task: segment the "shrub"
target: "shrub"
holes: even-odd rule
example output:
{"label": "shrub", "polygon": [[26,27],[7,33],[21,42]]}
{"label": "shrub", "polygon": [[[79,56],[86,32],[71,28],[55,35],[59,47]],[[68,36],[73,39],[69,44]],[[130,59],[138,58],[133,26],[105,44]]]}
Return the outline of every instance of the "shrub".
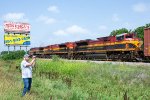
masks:
{"label": "shrub", "polygon": [[58,55],[53,55],[52,57],[52,61],[55,61],[53,62],[58,61],[60,60],[60,59]]}
{"label": "shrub", "polygon": [[[2,50],[1,55],[7,54],[9,52],[7,51],[3,51]],[[11,50],[10,52],[12,52]]]}
{"label": "shrub", "polygon": [[21,50],[17,51],[12,51],[8,54],[5,52],[1,53],[1,59],[6,60],[11,60],[23,58],[23,56],[25,53],[25,51],[23,50],[19,51]]}

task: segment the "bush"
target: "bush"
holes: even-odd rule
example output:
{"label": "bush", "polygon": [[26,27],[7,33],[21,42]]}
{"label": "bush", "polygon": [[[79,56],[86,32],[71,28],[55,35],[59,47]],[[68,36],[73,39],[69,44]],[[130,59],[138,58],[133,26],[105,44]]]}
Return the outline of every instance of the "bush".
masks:
{"label": "bush", "polygon": [[11,60],[23,58],[23,57],[25,53],[25,51],[23,50],[19,51],[21,50],[17,51],[13,51],[9,52],[9,54],[3,51],[1,54],[1,59],[6,60]]}
{"label": "bush", "polygon": [[53,62],[58,61],[60,60],[60,59],[58,55],[53,55],[52,57],[52,61],[55,61]]}
{"label": "bush", "polygon": [[[8,54],[8,51],[3,51],[2,50],[1,55]],[[10,52],[12,52],[11,50]]]}

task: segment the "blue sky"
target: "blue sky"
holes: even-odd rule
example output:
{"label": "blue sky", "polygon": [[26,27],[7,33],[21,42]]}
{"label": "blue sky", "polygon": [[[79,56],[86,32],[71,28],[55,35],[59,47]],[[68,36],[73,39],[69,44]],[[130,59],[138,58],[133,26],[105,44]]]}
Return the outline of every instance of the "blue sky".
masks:
{"label": "blue sky", "polygon": [[[148,0],[12,0],[14,1],[6,0],[2,0],[0,3],[0,33],[1,31],[0,40],[0,51],[7,50],[7,47],[5,46],[3,40],[4,42],[3,35],[4,35],[3,24],[4,21],[27,22],[31,24],[31,46],[29,47],[45,46],[51,44],[64,43],[64,42],[81,40],[84,39],[95,39],[99,37],[108,36],[112,30],[122,28],[133,29],[139,26],[145,25],[146,23],[150,23],[150,1]],[[12,47],[11,50],[13,49]]]}

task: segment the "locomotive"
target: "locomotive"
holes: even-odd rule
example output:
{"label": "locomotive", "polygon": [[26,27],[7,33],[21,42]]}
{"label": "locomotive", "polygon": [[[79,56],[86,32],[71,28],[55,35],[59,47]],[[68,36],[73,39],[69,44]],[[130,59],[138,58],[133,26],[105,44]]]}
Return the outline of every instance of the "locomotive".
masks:
{"label": "locomotive", "polygon": [[124,33],[120,35],[104,37],[101,37],[94,40],[89,39],[72,42],[68,42],[59,44],[50,45],[43,47],[38,47],[32,48],[29,50],[29,54],[32,55],[36,55],[37,57],[44,58],[50,58],[54,55],[56,55],[62,58],[73,59],[89,59],[94,60],[98,59],[105,60],[115,60],[128,61],[135,60],[139,61],[147,59],[150,59],[150,28],[146,28],[145,30],[144,28],[144,41],[141,40],[143,39],[137,38],[135,33]]}

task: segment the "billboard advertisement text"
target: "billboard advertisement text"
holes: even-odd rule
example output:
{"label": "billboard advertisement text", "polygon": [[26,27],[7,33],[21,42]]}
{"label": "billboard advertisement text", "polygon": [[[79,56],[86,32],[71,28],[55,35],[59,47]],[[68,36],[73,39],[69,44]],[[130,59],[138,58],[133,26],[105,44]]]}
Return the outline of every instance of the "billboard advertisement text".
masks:
{"label": "billboard advertisement text", "polygon": [[12,32],[15,33],[30,33],[30,24],[26,23],[22,23],[12,22],[4,22],[4,29],[5,33],[11,32],[12,34]]}
{"label": "billboard advertisement text", "polygon": [[7,45],[30,45],[30,36],[29,35],[21,34],[4,34],[4,44]]}

